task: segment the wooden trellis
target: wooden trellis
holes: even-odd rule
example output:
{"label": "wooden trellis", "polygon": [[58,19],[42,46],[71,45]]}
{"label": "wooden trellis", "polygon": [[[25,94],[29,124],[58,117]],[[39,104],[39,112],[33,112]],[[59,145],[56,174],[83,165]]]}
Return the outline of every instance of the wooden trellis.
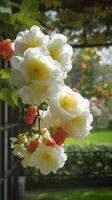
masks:
{"label": "wooden trellis", "polygon": [[10,138],[16,136],[18,131],[18,123],[16,123],[17,121],[17,111],[8,106],[6,103],[0,102],[0,200],[17,200],[19,199],[18,190],[18,163],[17,159],[13,157],[10,143]]}
{"label": "wooden trellis", "polygon": [[[15,122],[15,111],[8,107],[7,104],[3,103],[1,103],[0,106],[0,111],[1,109],[0,116],[0,194],[1,200],[11,200],[13,199],[18,200],[18,163],[17,161],[12,155],[10,144],[10,137],[16,136],[18,124],[16,123]],[[10,125],[7,125],[8,124]]]}

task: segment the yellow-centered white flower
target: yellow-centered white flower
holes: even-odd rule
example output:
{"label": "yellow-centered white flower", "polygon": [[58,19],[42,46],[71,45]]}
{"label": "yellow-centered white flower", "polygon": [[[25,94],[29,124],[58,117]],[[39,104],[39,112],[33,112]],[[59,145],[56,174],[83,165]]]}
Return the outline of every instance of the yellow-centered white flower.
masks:
{"label": "yellow-centered white flower", "polygon": [[88,110],[84,112],[83,112],[79,115],[76,117],[65,122],[62,122],[62,128],[68,133],[68,137],[77,138],[75,139],[80,139],[84,137],[85,135],[89,134],[89,132],[92,128],[91,124],[93,120],[93,118],[90,112]]}
{"label": "yellow-centered white flower", "polygon": [[58,61],[61,65],[62,69],[64,71],[65,79],[68,71],[69,72],[71,70],[72,66],[72,60],[73,50],[71,46],[67,43],[67,37],[62,34],[56,34],[56,33],[51,35],[51,38],[48,44],[48,49],[50,54],[53,59]]}
{"label": "yellow-centered white flower", "polygon": [[65,119],[72,119],[77,116],[81,113],[89,109],[89,105],[88,100],[83,98],[80,93],[76,92],[75,92],[69,87],[65,85],[61,88],[61,91],[57,93],[53,99],[50,103],[50,107],[51,113],[55,113],[55,118],[58,118],[58,116],[62,117],[63,121]]}
{"label": "yellow-centered white flower", "polygon": [[[23,58],[22,59],[14,56],[11,60],[11,63],[12,67],[21,71],[29,82],[40,81],[51,81],[55,79],[56,81],[63,78],[62,77],[61,69],[60,65],[49,56],[45,54],[45,48],[29,48],[25,53]],[[16,67],[17,66],[19,67]]]}
{"label": "yellow-centered white flower", "polygon": [[14,55],[21,56],[23,56],[24,52],[29,48],[33,48],[42,46],[48,43],[49,39],[49,37],[42,33],[41,29],[37,26],[35,25],[31,27],[31,29],[24,31],[18,33],[16,38],[13,44],[14,48]]}
{"label": "yellow-centered white flower", "polygon": [[38,105],[42,102],[47,99],[52,98],[59,89],[60,85],[64,84],[63,83],[62,78],[62,73],[61,69],[60,64],[55,61],[47,54],[46,53],[46,48],[42,47],[38,48],[31,48],[27,50],[24,54],[24,57],[20,57],[14,56],[11,60],[11,64],[13,68],[12,72],[11,77],[13,83],[19,90],[17,91],[18,95],[22,98],[23,102],[27,104],[31,104]]}
{"label": "yellow-centered white flower", "polygon": [[43,175],[47,175],[48,174],[51,172],[56,173],[59,168],[62,168],[67,158],[66,154],[64,153],[64,149],[61,147],[57,145],[55,146],[57,147],[51,147],[46,145],[42,143],[40,144],[39,144],[37,149],[33,154],[32,159],[35,160],[35,168],[40,169],[40,171]]}

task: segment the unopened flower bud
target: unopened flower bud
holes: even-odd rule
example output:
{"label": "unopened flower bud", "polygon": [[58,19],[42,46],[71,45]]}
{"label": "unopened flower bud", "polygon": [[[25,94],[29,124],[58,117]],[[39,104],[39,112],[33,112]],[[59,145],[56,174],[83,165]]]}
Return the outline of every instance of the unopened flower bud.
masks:
{"label": "unopened flower bud", "polygon": [[36,139],[32,139],[31,141],[30,139],[27,149],[28,152],[33,153],[36,149],[38,145],[40,142]]}
{"label": "unopened flower bud", "polygon": [[6,63],[7,62],[8,62],[12,56],[13,52],[12,43],[11,45],[11,40],[9,39],[7,39],[0,42],[0,54]]}

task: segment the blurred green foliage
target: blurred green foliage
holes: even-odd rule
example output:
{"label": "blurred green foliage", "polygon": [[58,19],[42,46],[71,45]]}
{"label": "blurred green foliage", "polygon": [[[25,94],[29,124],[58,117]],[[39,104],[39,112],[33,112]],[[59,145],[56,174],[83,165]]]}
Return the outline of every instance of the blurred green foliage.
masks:
{"label": "blurred green foliage", "polygon": [[71,189],[73,190],[56,191],[50,191],[42,192],[38,192],[38,194],[30,195],[32,196],[28,195],[21,200],[96,200],[94,199],[99,200],[103,200],[101,199],[107,200],[111,200],[112,198],[112,192],[110,187],[110,189],[108,188],[101,188],[99,189],[82,189],[78,190],[74,189],[76,190]]}
{"label": "blurred green foliage", "polygon": [[97,2],[92,2],[89,6],[84,4],[83,1],[73,1],[67,2],[69,1],[55,0],[22,0],[18,1],[10,0],[0,0],[0,35],[4,35],[10,38],[14,38],[18,31],[30,27],[34,24],[40,25],[40,24],[44,27],[47,32],[52,32],[50,31],[56,30],[60,31],[68,36],[71,43],[78,44],[91,44],[112,42],[112,25],[111,21],[112,5],[111,3],[107,2],[106,3],[102,0],[101,3]]}
{"label": "blurred green foliage", "polygon": [[74,48],[73,65],[71,72],[69,74],[69,78],[70,78],[69,82],[70,82],[72,88],[74,87],[78,89],[84,96],[89,98],[93,96],[97,96],[99,99],[104,98],[106,99],[111,98],[107,95],[112,92],[112,87],[111,89],[112,81],[111,77],[112,75],[112,66],[109,66],[105,65],[101,66],[99,62],[100,59],[98,55],[97,54],[98,48],[82,48],[84,49],[75,50]]}
{"label": "blurred green foliage", "polygon": [[40,25],[36,17],[37,11],[39,7],[39,3],[38,0],[22,0],[21,3],[17,3],[9,0],[3,0],[1,1],[0,2],[0,33],[1,39],[8,38],[14,39],[16,35],[19,31],[30,27],[35,24],[36,25]]}
{"label": "blurred green foliage", "polygon": [[[76,145],[77,146],[68,147],[67,152],[68,159],[66,163],[65,162],[65,166],[62,170],[62,174],[63,172],[66,176],[67,175],[78,177],[99,177],[112,176],[112,169],[111,165],[112,159],[112,146],[102,145],[98,145],[92,144],[94,145],[85,146],[81,147]],[[91,163],[92,160],[92,165]]]}
{"label": "blurred green foliage", "polygon": [[39,13],[40,16],[39,19],[42,25],[46,30],[50,31],[55,29],[60,31],[65,34],[69,37],[69,41],[74,44],[86,44],[84,45],[91,44],[103,44],[105,43],[112,42],[112,27],[111,18],[112,8],[112,4],[109,0],[105,2],[104,0],[98,1],[91,1],[91,3],[84,3],[84,0],[74,1],[73,0],[69,1],[65,0],[66,1],[60,0],[40,0],[39,2],[40,6]]}
{"label": "blurred green foliage", "polygon": [[74,145],[87,146],[92,144],[103,145],[101,144],[110,145],[112,144],[112,132],[110,128],[110,130],[108,129],[93,129],[89,135],[88,135],[84,138],[82,139],[84,140],[77,140],[70,138],[66,139],[65,142],[65,146],[68,146],[66,147]]}

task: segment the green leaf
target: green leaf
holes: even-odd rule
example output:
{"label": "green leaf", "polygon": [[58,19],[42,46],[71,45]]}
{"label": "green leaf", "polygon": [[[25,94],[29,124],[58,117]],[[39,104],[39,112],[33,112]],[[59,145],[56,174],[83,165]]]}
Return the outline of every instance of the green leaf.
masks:
{"label": "green leaf", "polygon": [[0,87],[4,87],[10,89],[12,88],[12,86],[9,80],[5,79],[0,79]]}
{"label": "green leaf", "polygon": [[52,133],[54,132],[56,128],[52,127],[54,126],[49,126],[49,132]]}
{"label": "green leaf", "polygon": [[40,26],[39,22],[36,20],[35,19],[37,15],[38,5],[38,3],[39,5],[38,0],[23,0],[20,6],[19,7],[17,6],[19,5],[13,5],[12,3],[12,6],[16,6],[17,7],[21,10],[20,11],[12,14],[11,17],[11,22],[18,31],[21,29],[24,29],[29,28],[33,25],[36,24],[34,25]]}
{"label": "green leaf", "polygon": [[20,7],[21,9],[20,4],[13,2],[11,2],[11,5],[12,7],[20,9]]}
{"label": "green leaf", "polygon": [[7,68],[9,69],[1,69],[0,72],[0,78],[5,79],[9,79],[10,78],[11,68]]}
{"label": "green leaf", "polygon": [[19,106],[18,97],[16,93],[14,92],[12,92],[12,97],[11,97],[14,104],[14,105]]}
{"label": "green leaf", "polygon": [[38,10],[39,6],[39,1],[37,0],[23,0],[21,4],[21,13],[22,11],[23,15],[26,15],[28,13],[31,15],[32,14]]}
{"label": "green leaf", "polygon": [[41,26],[39,22],[36,20],[28,18],[30,17],[26,18],[25,16],[23,23],[24,26],[28,28],[29,28],[35,24],[36,25],[40,27]]}
{"label": "green leaf", "polygon": [[16,104],[17,106],[17,102],[16,98],[12,92],[12,91],[6,88],[2,89],[2,91],[0,93],[0,99],[7,103],[14,108],[15,106]]}
{"label": "green leaf", "polygon": [[22,101],[21,100],[15,92],[15,91],[5,88],[3,88],[0,92],[0,100],[1,100],[7,103],[14,108],[15,106],[20,107],[21,107],[22,103]]}

